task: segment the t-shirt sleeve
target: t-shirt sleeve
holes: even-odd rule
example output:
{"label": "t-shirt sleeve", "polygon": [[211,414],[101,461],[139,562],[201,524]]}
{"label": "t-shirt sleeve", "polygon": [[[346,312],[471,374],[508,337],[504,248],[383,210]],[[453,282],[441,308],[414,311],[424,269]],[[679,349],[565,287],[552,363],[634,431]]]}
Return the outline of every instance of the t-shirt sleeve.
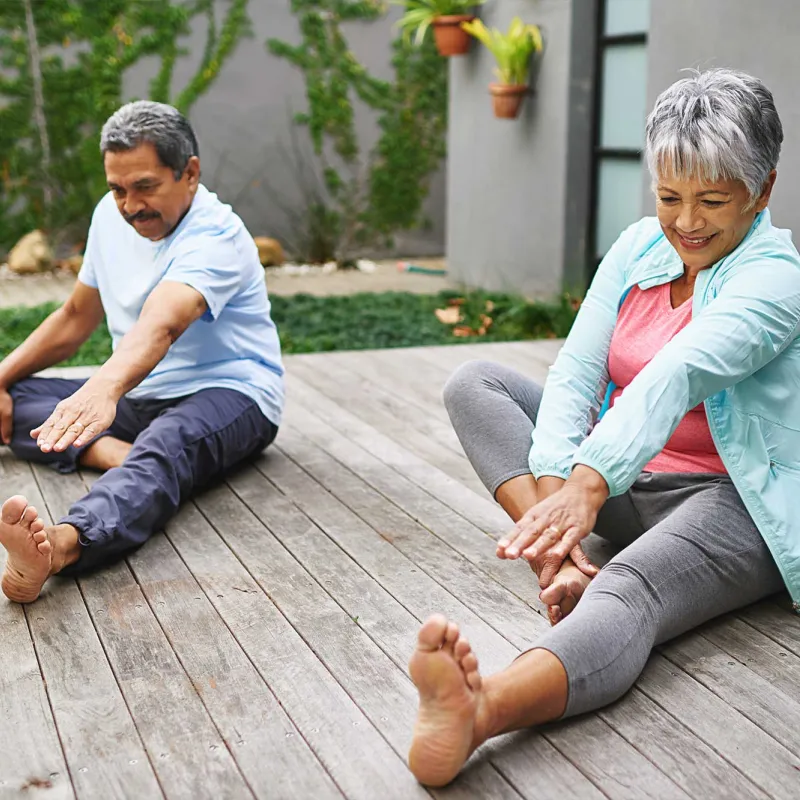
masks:
{"label": "t-shirt sleeve", "polygon": [[77,277],[80,282],[92,288],[97,289],[98,285],[96,270],[99,264],[100,256],[100,250],[98,242],[98,226],[102,224],[98,220],[100,209],[99,204],[97,209],[94,213],[88,234],[87,241],[82,264]]}
{"label": "t-shirt sleeve", "polygon": [[231,239],[219,241],[211,237],[203,237],[193,241],[190,246],[178,253],[172,261],[163,276],[161,281],[175,281],[192,287],[202,295],[207,305],[207,310],[202,319],[209,322],[215,320],[225,307],[241,288],[243,277],[242,261],[235,245]]}

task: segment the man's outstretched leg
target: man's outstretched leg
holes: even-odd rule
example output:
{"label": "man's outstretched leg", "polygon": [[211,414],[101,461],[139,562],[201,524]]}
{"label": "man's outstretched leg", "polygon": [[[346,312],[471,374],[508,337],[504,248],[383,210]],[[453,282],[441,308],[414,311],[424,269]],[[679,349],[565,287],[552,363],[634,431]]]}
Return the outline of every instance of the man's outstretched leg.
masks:
{"label": "man's outstretched leg", "polygon": [[7,552],[7,558],[0,585],[4,594],[12,601],[26,603],[36,600],[47,578],[77,560],[80,554],[78,531],[70,525],[58,525],[47,528],[34,507],[29,505],[23,496],[14,496],[4,503],[0,512],[0,542]]}

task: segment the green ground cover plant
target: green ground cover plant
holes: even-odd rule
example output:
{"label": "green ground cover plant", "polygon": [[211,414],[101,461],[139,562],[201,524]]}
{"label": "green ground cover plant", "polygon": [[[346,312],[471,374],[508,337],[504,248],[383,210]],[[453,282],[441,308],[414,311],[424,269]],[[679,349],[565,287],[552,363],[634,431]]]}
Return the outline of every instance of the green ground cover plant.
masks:
{"label": "green ground cover plant", "polygon": [[[577,303],[567,295],[552,303],[530,302],[518,296],[477,291],[468,293],[449,291],[431,295],[419,295],[393,292],[332,297],[302,295],[272,297],[273,316],[279,328],[284,354],[481,342],[565,337],[575,317]],[[0,358],[4,357],[27,337],[58,305],[52,303],[30,308],[0,309]],[[73,366],[93,365],[104,362],[111,353],[111,341],[104,324],[66,365]],[[434,312],[458,300],[462,318],[460,325],[442,324]],[[489,314],[493,320],[483,336],[459,336],[453,331],[459,327],[480,328],[482,315],[487,314],[487,303],[491,304]]]}

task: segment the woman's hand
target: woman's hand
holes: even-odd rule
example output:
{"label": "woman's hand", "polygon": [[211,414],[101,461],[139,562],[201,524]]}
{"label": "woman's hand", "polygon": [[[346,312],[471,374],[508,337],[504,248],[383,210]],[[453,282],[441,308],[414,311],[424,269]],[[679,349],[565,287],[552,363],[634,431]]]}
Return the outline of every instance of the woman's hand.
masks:
{"label": "woman's hand", "polygon": [[596,574],[596,569],[588,562],[579,544],[593,529],[599,511],[608,496],[608,487],[601,475],[591,468],[578,465],[561,489],[533,506],[519,521],[511,532],[498,543],[498,555],[512,560],[521,556],[536,566],[541,588],[547,588],[566,557],[572,554],[573,560],[580,569],[590,575]]}

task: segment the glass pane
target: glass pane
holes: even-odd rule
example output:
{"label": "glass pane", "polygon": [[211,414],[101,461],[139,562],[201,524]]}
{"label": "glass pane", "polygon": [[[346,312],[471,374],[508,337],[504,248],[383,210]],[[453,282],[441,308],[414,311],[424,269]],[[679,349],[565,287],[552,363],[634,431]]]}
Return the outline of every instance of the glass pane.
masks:
{"label": "glass pane", "polygon": [[603,53],[603,73],[600,142],[602,147],[642,149],[645,141],[647,61],[646,45],[636,44],[608,46]]}
{"label": "glass pane", "polygon": [[650,0],[606,0],[604,34],[613,35],[648,32],[650,17]]}
{"label": "glass pane", "polygon": [[643,179],[643,165],[637,161],[603,158],[600,163],[597,200],[596,229],[597,257],[602,257],[608,251],[619,235],[628,226],[642,217]]}

